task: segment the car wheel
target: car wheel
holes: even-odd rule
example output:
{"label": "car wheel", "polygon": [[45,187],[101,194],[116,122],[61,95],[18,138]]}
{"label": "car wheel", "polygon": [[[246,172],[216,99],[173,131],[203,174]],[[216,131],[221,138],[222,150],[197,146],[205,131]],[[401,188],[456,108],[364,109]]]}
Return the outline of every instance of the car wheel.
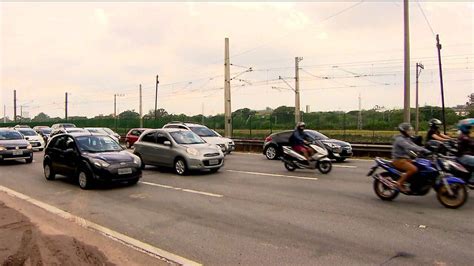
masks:
{"label": "car wheel", "polygon": [[51,163],[50,164],[49,162],[44,164],[44,175],[47,180],[54,180],[55,178],[55,174],[52,168]]}
{"label": "car wheel", "polygon": [[347,159],[345,158],[344,158],[340,157],[342,158],[338,158],[337,157],[336,162],[343,162]]}
{"label": "car wheel", "polygon": [[41,152],[45,149],[42,148],[40,148],[39,151]]}
{"label": "car wheel", "polygon": [[183,158],[178,158],[175,162],[175,172],[179,175],[186,175],[188,170],[187,169],[186,163]]}
{"label": "car wheel", "polygon": [[92,186],[92,179],[90,174],[88,170],[82,169],[79,172],[78,179],[79,187],[82,189],[86,190],[91,188]]}
{"label": "car wheel", "polygon": [[131,186],[133,185],[136,185],[138,183],[139,179],[140,178],[136,178],[136,179],[131,180],[126,183]]}
{"label": "car wheel", "polygon": [[33,162],[33,156],[30,156],[30,158],[26,159],[25,160],[26,163],[29,164]]}
{"label": "car wheel", "polygon": [[131,145],[129,141],[126,141],[126,146],[127,148],[131,148]]}
{"label": "car wheel", "polygon": [[265,154],[267,159],[270,160],[275,160],[277,156],[277,151],[276,147],[272,145],[273,146],[270,146],[266,149]]}
{"label": "car wheel", "polygon": [[209,170],[211,171],[209,172],[213,173],[217,173],[218,172],[220,168],[214,168]]}

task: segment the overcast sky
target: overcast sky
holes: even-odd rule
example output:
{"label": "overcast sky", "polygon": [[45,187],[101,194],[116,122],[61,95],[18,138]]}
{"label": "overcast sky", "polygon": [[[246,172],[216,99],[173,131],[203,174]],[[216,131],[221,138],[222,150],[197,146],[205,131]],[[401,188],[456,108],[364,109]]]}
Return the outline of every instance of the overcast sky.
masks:
{"label": "overcast sky", "polygon": [[[346,110],[358,109],[358,95],[362,95],[362,108],[370,109],[377,105],[387,108],[399,108],[403,106],[403,5],[401,1],[361,2],[354,1],[331,3],[68,3],[0,3],[1,43],[1,101],[7,108],[7,116],[13,117],[13,89],[17,89],[18,103],[31,116],[43,111],[51,116],[64,116],[64,92],[70,92],[69,116],[83,115],[90,116],[113,113],[113,94],[124,94],[117,99],[118,110],[134,109],[138,111],[138,85],[143,84],[144,113],[154,107],[155,76],[159,73],[160,79],[158,106],[174,113],[198,114],[202,112],[206,115],[223,113],[224,37],[230,37],[231,70],[232,76],[237,76],[232,82],[232,110],[244,107],[261,109],[283,105],[294,106],[294,93],[277,77],[281,76],[294,87],[294,57],[303,57],[300,66],[302,109],[309,104],[311,111]],[[420,104],[441,105],[435,39],[430,27],[441,36],[446,105],[451,106],[464,103],[473,91],[474,45],[474,5],[470,2],[414,2],[410,2],[410,15],[412,102],[414,107],[415,62],[423,63],[425,68],[420,77]],[[242,74],[250,66],[254,71]]]}

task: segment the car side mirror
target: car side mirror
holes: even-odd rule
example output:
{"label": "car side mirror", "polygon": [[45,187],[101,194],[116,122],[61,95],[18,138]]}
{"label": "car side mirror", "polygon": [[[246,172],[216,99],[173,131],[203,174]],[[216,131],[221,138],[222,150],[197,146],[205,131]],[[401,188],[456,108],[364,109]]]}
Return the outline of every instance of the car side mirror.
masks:
{"label": "car side mirror", "polygon": [[169,141],[165,141],[162,143],[166,146],[171,146],[171,142]]}

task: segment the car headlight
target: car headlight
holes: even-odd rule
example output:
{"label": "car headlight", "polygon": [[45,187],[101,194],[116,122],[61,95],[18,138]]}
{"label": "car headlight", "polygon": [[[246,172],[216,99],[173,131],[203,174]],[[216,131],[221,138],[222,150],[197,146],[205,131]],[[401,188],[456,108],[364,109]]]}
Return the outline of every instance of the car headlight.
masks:
{"label": "car headlight", "polygon": [[32,149],[32,145],[30,143],[27,147],[27,149]]}
{"label": "car headlight", "polygon": [[133,162],[137,165],[140,166],[141,165],[141,161],[139,157],[138,156],[134,156],[133,158]]}
{"label": "car headlight", "polygon": [[2,151],[6,150],[6,148],[1,146],[0,147],[0,151]]}
{"label": "car headlight", "polygon": [[110,164],[100,159],[93,159],[92,161],[94,165],[98,168],[108,168],[106,167],[110,166]]}
{"label": "car headlight", "polygon": [[189,147],[191,148],[188,148],[186,149],[187,153],[192,155],[195,156],[199,155],[199,151],[197,149],[193,148]]}

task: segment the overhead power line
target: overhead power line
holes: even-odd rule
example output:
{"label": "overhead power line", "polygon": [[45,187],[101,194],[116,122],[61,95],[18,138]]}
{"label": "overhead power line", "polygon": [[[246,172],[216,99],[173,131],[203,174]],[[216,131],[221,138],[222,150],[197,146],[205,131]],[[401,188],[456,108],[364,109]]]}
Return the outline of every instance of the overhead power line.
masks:
{"label": "overhead power line", "polygon": [[417,0],[416,1],[418,6],[428,26],[433,36],[435,36],[436,35],[431,25],[431,24],[428,19],[419,1]]}

